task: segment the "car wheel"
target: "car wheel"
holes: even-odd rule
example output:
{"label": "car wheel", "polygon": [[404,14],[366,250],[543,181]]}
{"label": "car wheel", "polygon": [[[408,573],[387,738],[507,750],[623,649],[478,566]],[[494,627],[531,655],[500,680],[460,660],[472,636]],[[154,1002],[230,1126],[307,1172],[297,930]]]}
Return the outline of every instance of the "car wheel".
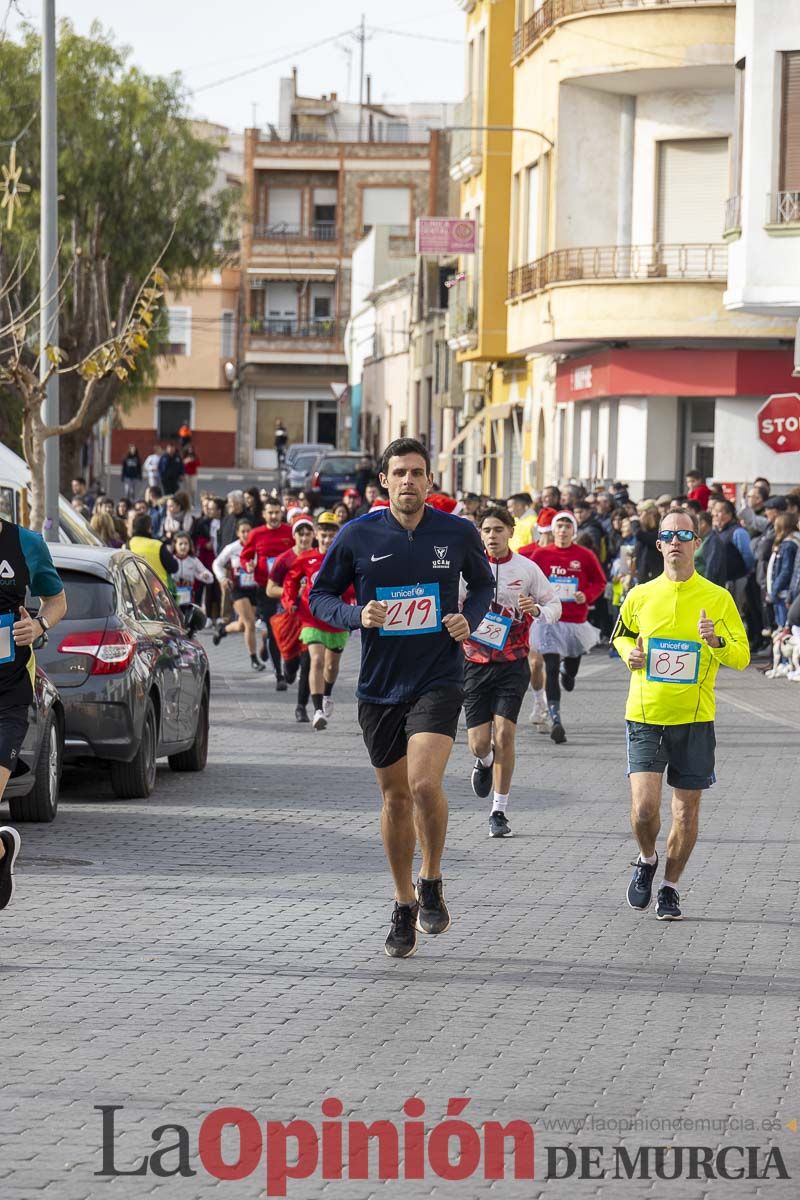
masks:
{"label": "car wheel", "polygon": [[171,769],[175,771],[200,771],[204,769],[207,761],[209,722],[209,699],[208,692],[204,690],[199,709],[194,741],[188,750],[168,756],[168,761]]}
{"label": "car wheel", "polygon": [[45,718],[38,761],[36,766],[34,786],[26,796],[9,798],[9,817],[16,822],[52,822],[57,814],[62,762],[62,740],[60,727],[54,712],[50,711]]}
{"label": "car wheel", "polygon": [[156,780],[157,724],[155,710],[152,700],[148,697],[142,731],[142,735],[136,755],[130,762],[111,762],[111,782],[114,793],[119,799],[137,799],[149,797],[154,789]]}

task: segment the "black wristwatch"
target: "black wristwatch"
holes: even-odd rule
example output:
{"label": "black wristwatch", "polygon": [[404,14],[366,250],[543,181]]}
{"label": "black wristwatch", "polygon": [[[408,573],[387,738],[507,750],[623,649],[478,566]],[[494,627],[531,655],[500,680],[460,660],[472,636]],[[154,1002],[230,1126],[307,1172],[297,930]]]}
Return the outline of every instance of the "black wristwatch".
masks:
{"label": "black wristwatch", "polygon": [[727,644],[724,638],[720,637],[718,638],[719,642],[718,649],[724,648]]}
{"label": "black wristwatch", "polygon": [[44,634],[47,634],[50,628],[50,624],[47,619],[40,615],[37,615],[34,619],[38,621],[40,624]]}

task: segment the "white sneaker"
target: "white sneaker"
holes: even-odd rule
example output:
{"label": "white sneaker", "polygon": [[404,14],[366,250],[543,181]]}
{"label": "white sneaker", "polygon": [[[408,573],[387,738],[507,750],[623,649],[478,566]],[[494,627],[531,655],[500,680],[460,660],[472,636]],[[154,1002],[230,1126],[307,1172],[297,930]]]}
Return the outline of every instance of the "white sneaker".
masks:
{"label": "white sneaker", "polygon": [[530,722],[533,726],[538,728],[540,732],[545,733],[549,732],[550,724],[550,718],[546,702],[539,701],[535,701],[530,716]]}
{"label": "white sneaker", "polygon": [[322,711],[326,719],[330,719],[333,713],[334,707],[334,702],[331,696],[323,696],[322,703]]}
{"label": "white sneaker", "polygon": [[323,710],[315,710],[312,722],[313,730],[324,730],[327,726],[327,719]]}
{"label": "white sneaker", "polygon": [[790,672],[787,677],[791,681],[800,682],[800,669],[795,669]]}

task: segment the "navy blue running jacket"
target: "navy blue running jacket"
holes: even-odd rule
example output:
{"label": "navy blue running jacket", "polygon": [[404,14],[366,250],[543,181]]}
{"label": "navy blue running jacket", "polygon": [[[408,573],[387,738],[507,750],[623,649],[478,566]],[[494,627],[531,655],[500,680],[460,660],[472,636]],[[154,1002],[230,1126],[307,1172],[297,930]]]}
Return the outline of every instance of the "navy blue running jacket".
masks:
{"label": "navy blue running jacket", "polygon": [[[415,531],[405,530],[386,507],[346,523],[327,552],[308,599],[315,616],[333,626],[345,629],[360,629],[362,608],[376,597],[376,588],[437,583],[439,587],[442,617],[459,612],[459,578],[463,575],[468,591],[462,610],[473,632],[489,609],[494,593],[494,580],[477,530],[471,522],[428,507]],[[357,698],[375,704],[402,704],[440,687],[463,686],[464,656],[462,646],[453,640],[446,630],[409,636],[382,636],[378,629],[361,629],[362,655]],[[339,598],[351,583],[355,588],[358,603],[351,607]]]}

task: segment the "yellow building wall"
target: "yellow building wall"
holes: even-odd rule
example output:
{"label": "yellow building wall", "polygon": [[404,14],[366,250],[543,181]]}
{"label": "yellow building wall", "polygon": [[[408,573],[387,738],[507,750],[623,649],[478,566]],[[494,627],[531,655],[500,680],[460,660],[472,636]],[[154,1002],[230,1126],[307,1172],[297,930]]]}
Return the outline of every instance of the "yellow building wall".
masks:
{"label": "yellow building wall", "polygon": [[[510,160],[512,137],[511,132],[487,131],[482,134],[483,161],[480,173],[463,182],[461,190],[461,211],[464,216],[480,204],[482,228],[479,232],[478,259],[479,292],[478,299],[478,345],[458,356],[461,361],[499,359],[506,354],[506,313],[507,269],[510,205]],[[474,36],[482,28],[486,28],[485,111],[481,124],[511,126],[513,122],[513,77],[510,62],[510,49],[514,25],[514,0],[482,0],[467,17],[467,38]],[[475,264],[469,257],[462,268],[469,274],[474,272]]]}

